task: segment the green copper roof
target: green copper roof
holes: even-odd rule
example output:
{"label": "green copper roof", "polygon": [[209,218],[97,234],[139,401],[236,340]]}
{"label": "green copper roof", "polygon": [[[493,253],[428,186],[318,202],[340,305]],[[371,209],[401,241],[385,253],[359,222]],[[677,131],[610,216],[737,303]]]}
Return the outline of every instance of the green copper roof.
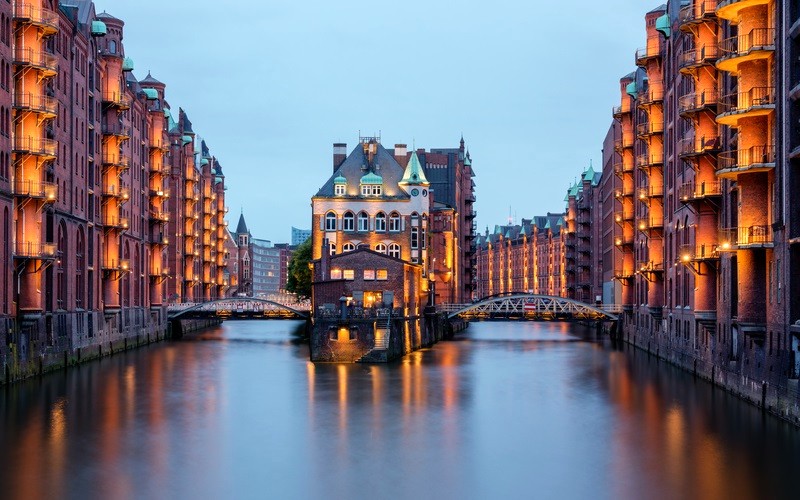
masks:
{"label": "green copper roof", "polygon": [[128,57],[123,58],[122,70],[125,71],[133,71],[134,69],[134,63],[132,59]]}
{"label": "green copper roof", "polygon": [[150,88],[149,88],[142,89],[148,100],[157,100],[158,98],[158,93],[156,89]]}
{"label": "green copper roof", "polygon": [[106,24],[102,21],[94,20],[91,24],[91,34],[94,36],[102,36],[107,34],[107,28]]}
{"label": "green copper roof", "polygon": [[636,99],[638,93],[637,90],[637,86],[636,81],[632,82],[626,86],[626,93],[628,94],[635,99]]}
{"label": "green copper roof", "polygon": [[182,138],[184,146],[186,144],[192,143],[193,141],[193,140],[192,136],[188,135],[184,135]]}
{"label": "green copper roof", "polygon": [[582,180],[587,181],[593,181],[593,180],[595,173],[590,163],[590,166],[584,172],[582,178]]}
{"label": "green copper roof", "polygon": [[464,165],[467,166],[471,166],[471,158],[469,154],[469,152],[467,149],[466,155],[464,161]]}
{"label": "green copper roof", "polygon": [[373,172],[369,172],[361,178],[360,183],[363,184],[383,184],[383,180],[381,176],[376,174]]}
{"label": "green copper roof", "polygon": [[200,165],[203,166],[205,166],[209,164],[209,160],[206,158],[202,158],[200,161]]}
{"label": "green copper roof", "polygon": [[[347,179],[341,175],[339,175],[333,180],[334,184],[347,184]],[[362,181],[363,183],[363,178]]]}
{"label": "green copper roof", "polygon": [[671,35],[671,25],[669,15],[665,13],[665,14],[658,18],[656,20],[655,28],[665,36],[665,38],[669,38]]}
{"label": "green copper roof", "polygon": [[430,184],[426,178],[416,152],[412,152],[412,154],[401,181],[399,182],[402,184],[421,184],[425,185]]}

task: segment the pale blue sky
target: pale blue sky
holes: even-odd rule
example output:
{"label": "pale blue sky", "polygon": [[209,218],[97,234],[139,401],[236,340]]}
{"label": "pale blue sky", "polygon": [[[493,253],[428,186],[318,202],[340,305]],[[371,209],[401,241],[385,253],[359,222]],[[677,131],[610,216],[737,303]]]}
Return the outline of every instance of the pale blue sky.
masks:
{"label": "pale blue sky", "polygon": [[278,242],[289,241],[291,225],[307,228],[310,224],[310,198],[332,173],[332,142],[346,142],[352,150],[360,130],[367,135],[380,130],[386,147],[401,142],[420,147],[456,147],[462,131],[472,154],[476,174],[479,230],[507,221],[510,209],[520,218],[561,210],[566,187],[590,162],[600,165],[602,142],[611,120],[611,109],[618,101],[618,78],[634,69],[634,52],[645,40],[644,15],[659,2],[564,0],[552,2],[512,0],[444,2],[433,0],[382,1],[166,0],[96,0],[96,7],[125,20],[125,53],[134,59],[138,79],[149,71],[167,85],[167,98],[173,108],[183,107],[224,168],[233,225],[242,206],[254,236]]}

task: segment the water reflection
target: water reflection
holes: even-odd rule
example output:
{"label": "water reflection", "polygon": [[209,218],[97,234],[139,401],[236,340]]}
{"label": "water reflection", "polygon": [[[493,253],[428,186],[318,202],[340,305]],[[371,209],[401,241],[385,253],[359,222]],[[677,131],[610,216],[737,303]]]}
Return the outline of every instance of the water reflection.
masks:
{"label": "water reflection", "polygon": [[640,498],[645,497],[760,498],[785,496],[800,462],[800,438],[794,429],[652,357],[623,347],[612,348],[592,330],[559,323],[475,323],[457,340],[415,353],[394,364],[382,366],[311,364],[298,322],[234,322],[186,339],[131,352],[0,390],[0,479],[4,498],[79,496],[107,498],[187,496],[210,497],[273,496],[283,498],[357,498],[377,496],[428,498],[526,498],[537,496]]}

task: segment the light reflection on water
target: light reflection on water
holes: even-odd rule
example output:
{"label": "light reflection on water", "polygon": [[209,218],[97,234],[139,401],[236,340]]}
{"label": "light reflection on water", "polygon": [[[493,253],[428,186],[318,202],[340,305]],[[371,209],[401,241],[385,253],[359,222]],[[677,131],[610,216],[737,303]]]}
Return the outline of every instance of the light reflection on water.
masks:
{"label": "light reflection on water", "polygon": [[736,399],[642,353],[605,345],[591,330],[561,323],[475,323],[455,341],[441,343],[387,366],[311,364],[306,346],[299,341],[297,322],[232,322],[179,342],[162,343],[0,390],[0,485],[3,498],[82,497],[107,498],[153,497],[398,498],[594,498],[695,497],[776,498],[787,492],[800,461],[800,433]]}

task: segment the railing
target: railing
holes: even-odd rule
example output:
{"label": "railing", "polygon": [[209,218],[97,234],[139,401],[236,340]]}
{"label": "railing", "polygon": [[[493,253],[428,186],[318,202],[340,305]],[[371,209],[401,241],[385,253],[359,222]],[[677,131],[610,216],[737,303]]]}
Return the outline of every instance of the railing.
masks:
{"label": "railing", "polygon": [[635,275],[636,273],[631,269],[632,270],[624,269],[618,269],[614,270],[614,278],[619,279],[632,279]]}
{"label": "railing", "polygon": [[730,58],[744,56],[754,51],[763,50],[774,50],[775,40],[775,29],[769,28],[756,28],[747,33],[725,39],[720,44],[720,49],[724,58]]}
{"label": "railing", "polygon": [[678,58],[678,64],[679,70],[686,70],[705,65],[713,65],[718,58],[720,53],[720,51],[717,45],[706,45],[700,48],[685,50]]}
{"label": "railing", "polygon": [[633,139],[632,135],[626,134],[623,131],[623,137],[614,141],[614,147],[617,152],[623,151],[621,149],[629,148],[633,147]]}
{"label": "railing", "polygon": [[49,182],[25,180],[16,180],[13,185],[13,192],[15,196],[42,199],[48,202],[55,202],[58,198],[58,185],[54,183]]}
{"label": "railing", "polygon": [[105,197],[117,198],[125,200],[129,199],[130,195],[128,190],[114,185],[110,185],[108,186],[104,186],[101,194]]}
{"label": "railing", "polygon": [[649,261],[641,266],[640,271],[647,273],[659,273],[664,271],[664,262]]}
{"label": "railing", "polygon": [[719,181],[707,181],[697,184],[693,182],[685,183],[679,186],[678,193],[679,199],[684,202],[693,200],[702,199],[710,197],[718,197],[722,195],[722,183]]}
{"label": "railing", "polygon": [[155,135],[150,136],[149,141],[149,147],[156,149],[165,149],[169,145],[168,142],[165,142],[162,134],[157,132]]}
{"label": "railing", "polygon": [[54,140],[50,139],[20,136],[14,138],[14,153],[30,154],[55,158],[57,156],[58,148],[58,142]]}
{"label": "railing", "polygon": [[745,113],[754,108],[767,107],[765,106],[774,107],[776,100],[776,93],[774,87],[755,87],[745,92],[729,94],[722,97],[721,101],[720,114],[731,113]]}
{"label": "railing", "polygon": [[619,161],[614,164],[614,171],[616,175],[623,174],[629,172],[633,172],[634,169],[631,163],[627,163],[623,161]]}
{"label": "railing", "polygon": [[679,156],[684,157],[700,155],[702,154],[718,152],[720,148],[720,138],[718,137],[704,138],[706,137],[694,138],[685,138],[678,141],[678,148]]}
{"label": "railing", "polygon": [[647,154],[643,154],[636,157],[636,164],[638,168],[646,168],[654,166],[663,164],[663,155]]}
{"label": "railing", "polygon": [[169,190],[159,189],[151,189],[150,192],[150,196],[152,197],[169,198],[170,194]]}
{"label": "railing", "polygon": [[102,126],[102,133],[105,135],[110,135],[124,137],[130,137],[130,127],[119,123],[115,123],[104,123]]}
{"label": "railing", "polygon": [[663,90],[643,90],[638,93],[637,97],[638,105],[648,105],[658,103],[663,101]]}
{"label": "railing", "polygon": [[631,208],[630,210],[624,210],[615,212],[614,217],[616,223],[622,223],[626,221],[632,221],[634,218],[634,212]]}
{"label": "railing", "polygon": [[643,187],[638,189],[638,198],[641,200],[645,200],[649,198],[659,197],[663,196],[663,185],[655,185],[653,186],[649,186]]}
{"label": "railing", "polygon": [[129,168],[130,163],[130,159],[127,155],[117,154],[104,153],[102,156],[102,164],[104,165],[121,167],[122,168]]}
{"label": "railing", "polygon": [[768,225],[753,225],[749,226],[725,229],[720,232],[720,242],[718,249],[722,251],[738,248],[754,246],[757,247],[771,245],[774,243],[772,228]]}
{"label": "railing", "polygon": [[758,166],[763,166],[763,168],[773,168],[776,160],[776,153],[774,145],[765,145],[761,146],[756,146],[746,149],[722,152],[718,155],[717,170],[749,169]]}
{"label": "railing", "polygon": [[152,277],[159,277],[168,276],[170,271],[170,267],[163,267],[159,269],[155,269],[151,270],[150,275]]}
{"label": "railing", "polygon": [[130,268],[130,261],[127,259],[110,259],[104,258],[102,262],[102,270],[109,270],[128,271]]}
{"label": "railing", "polygon": [[645,63],[647,59],[658,57],[660,56],[661,46],[661,40],[659,36],[648,37],[645,47],[637,49],[636,54],[636,64],[641,65]]}
{"label": "railing", "polygon": [[664,129],[664,125],[663,121],[659,122],[654,122],[646,121],[648,122],[637,124],[637,135],[641,137],[658,133],[663,133]]}
{"label": "railing", "polygon": [[58,31],[59,22],[59,18],[57,13],[46,9],[42,9],[31,4],[19,2],[14,5],[14,20],[22,22],[28,22],[39,26],[43,28],[50,28],[44,31],[51,33]]}
{"label": "railing", "polygon": [[663,218],[659,217],[643,217],[637,220],[637,226],[640,231],[645,231],[649,229],[654,229],[663,228],[664,223]]}
{"label": "railing", "polygon": [[102,92],[102,102],[105,104],[125,109],[130,107],[131,103],[130,97],[124,92],[119,92],[114,91],[110,92]]}
{"label": "railing", "polygon": [[116,216],[105,216],[103,219],[103,225],[107,227],[115,228],[120,229],[127,229],[129,226],[129,222],[127,218],[120,217]]}
{"label": "railing", "polygon": [[717,242],[712,244],[686,245],[681,245],[679,248],[679,259],[684,262],[703,260],[711,260],[719,258],[718,247]]}
{"label": "railing", "polygon": [[615,246],[632,245],[634,242],[634,238],[633,234],[624,234],[619,236],[615,237]]}
{"label": "railing", "polygon": [[14,64],[32,66],[49,73],[57,73],[58,69],[58,60],[54,55],[40,51],[35,51],[31,48],[21,47],[17,47],[14,54]]}
{"label": "railing", "polygon": [[690,93],[679,98],[678,103],[678,112],[682,114],[697,112],[705,109],[712,108],[712,109],[719,103],[719,97],[717,92],[713,90],[709,90],[698,93]]}
{"label": "railing", "polygon": [[631,196],[635,193],[634,192],[632,188],[617,188],[619,189],[615,189],[614,194],[615,198],[619,199],[620,198]]}
{"label": "railing", "polygon": [[56,115],[58,110],[58,100],[52,97],[44,95],[31,93],[15,93],[13,106],[17,109],[33,111],[49,115]]}
{"label": "railing", "polygon": [[14,256],[18,258],[54,259],[57,254],[57,248],[55,243],[35,243],[27,241],[16,241],[14,248]]}
{"label": "railing", "polygon": [[705,18],[715,16],[715,11],[719,0],[694,0],[694,1],[680,10],[679,15],[679,21],[681,25],[702,21]]}

